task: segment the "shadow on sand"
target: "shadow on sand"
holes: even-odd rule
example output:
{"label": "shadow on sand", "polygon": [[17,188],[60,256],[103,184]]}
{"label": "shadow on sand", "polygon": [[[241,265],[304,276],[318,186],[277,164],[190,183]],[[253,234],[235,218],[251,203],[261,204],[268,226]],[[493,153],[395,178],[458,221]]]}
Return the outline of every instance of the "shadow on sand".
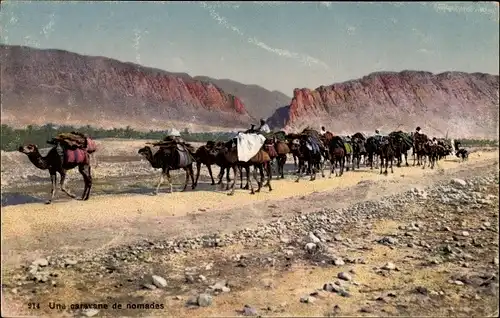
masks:
{"label": "shadow on sand", "polygon": [[42,203],[47,201],[32,195],[24,193],[18,192],[5,192],[7,193],[2,193],[1,198],[1,207],[24,204],[33,203]]}

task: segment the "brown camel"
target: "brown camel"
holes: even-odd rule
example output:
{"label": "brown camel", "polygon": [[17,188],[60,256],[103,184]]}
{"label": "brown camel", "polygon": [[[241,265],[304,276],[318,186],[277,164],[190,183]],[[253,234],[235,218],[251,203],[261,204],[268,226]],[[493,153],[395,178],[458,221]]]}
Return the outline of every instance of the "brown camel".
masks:
{"label": "brown camel", "polygon": [[89,200],[90,192],[92,185],[92,180],[89,156],[88,152],[83,149],[65,149],[59,144],[50,149],[47,155],[44,158],[40,153],[37,146],[33,144],[27,144],[29,145],[19,147],[18,151],[26,154],[31,162],[38,168],[44,170],[49,170],[52,185],[50,198],[45,204],[50,204],[53,200],[56,192],[57,176],[58,172],[60,176],[60,189],[70,197],[74,199],[77,198],[65,186],[67,171],[77,167],[80,173],[82,174],[85,185],[81,200]]}
{"label": "brown camel", "polygon": [[140,149],[138,153],[148,160],[153,168],[161,168],[162,172],[154,195],[158,194],[160,187],[164,180],[165,175],[170,187],[170,193],[173,193],[173,186],[171,181],[170,170],[176,170],[183,169],[186,173],[185,183],[182,191],[186,190],[190,177],[191,179],[192,189],[196,189],[196,185],[194,181],[193,162],[194,161],[190,152],[183,146],[179,144],[174,144],[173,146],[165,147],[161,147],[154,155],[150,147],[146,146]]}
{"label": "brown camel", "polygon": [[[346,152],[344,142],[340,136],[332,136],[328,141],[329,152],[330,164],[330,171],[329,178],[331,178],[333,172],[335,172],[335,176],[342,176],[344,171],[346,158],[345,154]],[[337,164],[339,167],[339,172],[338,174],[336,168]]]}
{"label": "brown camel", "polygon": [[[270,179],[271,177],[270,155],[263,148],[247,162],[242,162],[238,160],[237,146],[235,140],[232,140],[225,143],[224,146],[219,148],[219,154],[223,156],[228,165],[233,169],[234,177],[231,187],[231,192],[227,195],[233,195],[235,191],[235,185],[238,167],[244,168],[246,172],[247,181],[250,187],[251,193],[260,192],[263,182],[263,172],[261,175],[261,180],[257,180],[257,171],[255,168],[260,169],[264,166],[266,169],[268,179],[266,184],[271,192],[272,190]],[[255,192],[252,183],[250,179],[250,167],[254,167],[253,177],[258,182],[258,188]]]}
{"label": "brown camel", "polygon": [[212,181],[211,185],[215,185],[215,181],[213,177],[211,166],[215,164],[219,165],[221,169],[218,176],[219,180],[218,184],[222,183],[222,179],[224,172],[224,168],[221,164],[217,159],[217,152],[211,151],[217,146],[223,144],[220,142],[216,143],[212,141],[208,141],[205,145],[199,147],[193,155],[196,162],[197,170],[196,176],[194,184],[197,185],[200,173],[201,165],[204,164],[207,168]]}
{"label": "brown camel", "polygon": [[290,153],[290,148],[286,142],[284,141],[277,140],[275,139],[274,143],[274,147],[277,153],[277,172],[278,176],[282,179],[284,179],[284,168],[287,158],[287,154]]}

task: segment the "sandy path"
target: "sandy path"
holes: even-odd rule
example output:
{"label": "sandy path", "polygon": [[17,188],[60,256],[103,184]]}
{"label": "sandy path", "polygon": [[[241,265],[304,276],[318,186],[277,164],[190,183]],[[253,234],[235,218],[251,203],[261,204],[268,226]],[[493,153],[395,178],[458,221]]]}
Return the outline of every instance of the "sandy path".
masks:
{"label": "sandy path", "polygon": [[[468,163],[443,160],[439,163],[439,168],[433,170],[416,167],[395,168],[395,173],[387,176],[379,175],[377,170],[370,171],[365,168],[361,171],[348,172],[341,178],[320,178],[312,183],[305,179],[299,183],[288,180],[272,181],[274,190],[269,193],[266,187],[258,194],[252,196],[245,190],[237,191],[234,196],[227,196],[225,192],[204,191],[164,194],[158,196],[140,195],[130,195],[96,196],[85,202],[77,201],[59,202],[49,206],[37,203],[4,207],[2,211],[3,255],[6,261],[14,261],[21,257],[20,252],[35,249],[48,250],[82,248],[104,248],[133,239],[143,239],[175,234],[180,235],[207,230],[211,228],[228,230],[233,227],[259,223],[259,219],[269,218],[274,213],[290,213],[307,210],[313,206],[332,204],[352,203],[357,200],[366,199],[368,191],[358,184],[356,192],[351,189],[363,180],[381,181],[385,185],[380,187],[379,195],[398,191],[417,183],[425,182],[424,176],[442,175],[448,169],[464,168],[484,162],[491,162],[498,157],[498,152],[479,152],[471,154]],[[270,200],[279,203],[279,209],[269,209]],[[201,220],[196,220],[197,216],[191,213],[202,210]],[[308,199],[301,197],[309,194],[314,194]],[[290,200],[297,196],[301,196],[300,200]],[[235,216],[228,216],[230,210]],[[226,213],[217,213],[223,209]]]}

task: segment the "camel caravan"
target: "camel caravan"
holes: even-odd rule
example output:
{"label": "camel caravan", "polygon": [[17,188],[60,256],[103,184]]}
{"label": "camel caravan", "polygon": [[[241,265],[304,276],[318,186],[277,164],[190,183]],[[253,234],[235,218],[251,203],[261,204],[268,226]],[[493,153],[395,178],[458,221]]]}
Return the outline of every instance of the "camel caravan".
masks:
{"label": "camel caravan", "polygon": [[[259,193],[263,186],[272,191],[271,183],[273,167],[280,179],[285,178],[284,169],[289,153],[293,158],[297,176],[294,182],[299,182],[306,173],[312,182],[320,172],[323,179],[325,166],[329,163],[329,179],[334,172],[336,177],[343,176],[345,171],[360,169],[361,163],[373,170],[374,165],[380,169],[380,174],[394,173],[393,164],[400,168],[403,163],[408,166],[408,153],[412,149],[413,165],[421,166],[423,170],[428,165],[432,170],[439,160],[453,153],[464,161],[468,158],[468,151],[460,147],[460,142],[446,139],[430,138],[421,131],[420,126],[413,132],[394,131],[388,134],[381,134],[377,129],[374,136],[366,136],[359,132],[349,136],[336,135],[322,127],[320,131],[308,128],[299,133],[272,132],[262,119],[261,125],[257,130],[253,124],[249,130],[238,133],[229,141],[209,141],[197,149],[183,140],[177,130],[172,129],[163,140],[149,144],[138,150],[138,154],[146,159],[153,168],[161,169],[161,175],[154,194],[158,193],[166,178],[171,193],[173,189],[170,170],[185,170],[184,192],[191,182],[191,189],[196,189],[202,164],[207,167],[211,180],[211,185],[221,185],[226,174],[226,191],[230,191],[228,195],[234,195],[237,176],[240,175],[240,188],[249,189],[251,194]],[[40,154],[36,145],[31,144],[19,147],[19,151],[27,155],[30,161],[38,168],[49,171],[52,185],[50,198],[47,205],[53,201],[57,186],[57,172],[60,176],[60,189],[71,198],[77,198],[65,187],[66,171],[77,167],[83,178],[85,187],[80,200],[88,200],[92,186],[90,159],[97,150],[94,140],[89,136],[75,131],[68,133],[62,133],[46,143],[53,145],[45,157]],[[220,171],[215,182],[212,170],[213,165],[220,166]],[[258,183],[255,190],[250,176]],[[246,182],[243,186],[243,171],[245,171]],[[230,173],[232,169],[234,176],[231,183]],[[196,176],[192,167],[196,164]]]}

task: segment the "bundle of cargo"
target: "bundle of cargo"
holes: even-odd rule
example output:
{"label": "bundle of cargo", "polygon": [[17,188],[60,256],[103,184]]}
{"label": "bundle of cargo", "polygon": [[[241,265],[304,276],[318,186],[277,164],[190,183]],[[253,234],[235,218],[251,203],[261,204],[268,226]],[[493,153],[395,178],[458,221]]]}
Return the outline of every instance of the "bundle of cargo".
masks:
{"label": "bundle of cargo", "polygon": [[64,148],[73,149],[82,149],[86,150],[89,154],[93,153],[97,150],[96,146],[95,141],[85,134],[79,132],[71,131],[73,132],[66,133],[66,132],[58,134],[59,135],[46,142],[49,144],[56,145],[60,145]]}

